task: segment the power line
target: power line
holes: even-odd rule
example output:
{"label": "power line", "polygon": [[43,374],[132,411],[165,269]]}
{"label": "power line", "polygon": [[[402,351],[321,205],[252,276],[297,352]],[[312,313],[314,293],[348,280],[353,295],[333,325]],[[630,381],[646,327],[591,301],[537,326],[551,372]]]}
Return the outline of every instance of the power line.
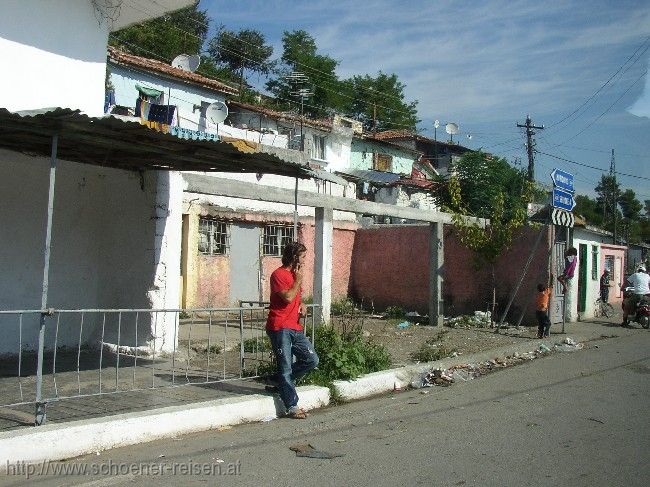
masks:
{"label": "power line", "polygon": [[631,88],[640,80],[647,74],[647,69],[616,99],[605,111],[604,111],[590,123],[577,133],[571,137],[558,144],[558,146],[562,146],[567,142],[574,139],[583,133],[592,126],[599,120],[624,97]]}
{"label": "power line", "polygon": [[[536,150],[537,153],[544,155],[573,164],[584,167],[596,170],[602,173],[608,172],[606,171],[608,170],[601,168],[582,163],[565,158],[548,153],[542,151]],[[647,177],[636,175],[615,171],[615,174],[622,176],[638,179],[641,179],[650,181],[650,177]]]}
{"label": "power line", "polygon": [[[638,48],[634,52],[610,77],[606,82],[602,85],[584,102],[568,115],[564,117],[560,120],[549,125],[548,128],[550,129],[570,118],[579,111],[598,95],[614,78],[637,53],[650,39],[649,35]],[[648,46],[626,70],[625,72],[640,59],[642,55],[650,46]]]}
{"label": "power line", "polygon": [[[296,60],[295,64],[312,71],[332,78],[332,82],[339,80],[336,76],[300,62]],[[393,98],[403,103],[403,99],[395,95],[370,88],[362,88],[365,90],[374,92],[382,96]],[[136,5],[130,2],[126,2],[135,9],[143,13],[150,15],[165,16],[166,10],[159,13],[143,10]],[[243,55],[241,51],[235,51],[221,47],[220,48],[250,62],[257,64],[262,64]],[[201,37],[193,33],[182,29],[177,26],[172,24],[172,27],[184,33],[202,40]],[[199,25],[209,29],[209,24],[204,23],[194,19],[187,19]],[[253,47],[255,46],[251,43],[238,39],[237,40],[243,44],[247,44]],[[334,92],[342,96],[346,96],[344,93]],[[408,112],[393,110],[402,113],[408,114]],[[162,8],[162,6],[153,0],[154,3]],[[376,105],[382,108],[391,109],[383,106]],[[326,83],[330,82],[326,80],[321,80]],[[223,31],[227,35],[231,35],[227,32]],[[322,85],[321,88],[325,89]]]}

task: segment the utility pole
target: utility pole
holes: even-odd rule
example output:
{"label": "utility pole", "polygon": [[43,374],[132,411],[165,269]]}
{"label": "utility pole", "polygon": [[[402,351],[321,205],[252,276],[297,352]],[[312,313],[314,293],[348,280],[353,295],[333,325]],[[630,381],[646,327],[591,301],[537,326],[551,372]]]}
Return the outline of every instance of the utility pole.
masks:
{"label": "utility pole", "polygon": [[615,158],[614,149],[612,149],[611,154],[610,169],[610,173],[612,188],[611,194],[612,202],[613,221],[614,225],[613,234],[613,242],[616,246],[617,240],[617,205],[616,182],[616,165]]}
{"label": "utility pole", "polygon": [[530,182],[534,180],[534,142],[533,137],[536,133],[532,129],[543,130],[545,126],[536,126],[532,124],[532,120],[528,114],[524,125],[518,123],[516,127],[526,128],[527,143],[528,163],[528,173],[527,178]]}

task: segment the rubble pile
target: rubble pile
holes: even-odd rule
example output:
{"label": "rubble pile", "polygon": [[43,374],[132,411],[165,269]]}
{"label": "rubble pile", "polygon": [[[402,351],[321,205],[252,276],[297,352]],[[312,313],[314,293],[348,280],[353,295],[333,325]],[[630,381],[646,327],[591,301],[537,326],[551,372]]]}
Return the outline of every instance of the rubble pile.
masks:
{"label": "rubble pile", "polygon": [[463,315],[455,317],[444,317],[444,325],[451,328],[486,328],[491,326],[491,315],[490,311],[483,312],[481,311],[475,311],[473,315]]}
{"label": "rubble pile", "polygon": [[515,352],[514,354],[501,358],[499,357],[481,362],[473,363],[464,363],[455,365],[445,369],[436,368],[425,372],[414,378],[410,385],[414,388],[419,388],[437,386],[448,386],[456,382],[463,382],[471,380],[496,370],[513,366],[547,355],[554,351],[570,351],[583,349],[583,345],[568,337],[550,348],[542,342],[536,350],[524,353]]}

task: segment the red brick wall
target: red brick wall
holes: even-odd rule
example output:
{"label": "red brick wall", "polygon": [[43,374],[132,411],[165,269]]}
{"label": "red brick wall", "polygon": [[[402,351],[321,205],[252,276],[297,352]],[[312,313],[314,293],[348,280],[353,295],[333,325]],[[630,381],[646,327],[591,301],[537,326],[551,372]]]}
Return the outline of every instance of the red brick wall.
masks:
{"label": "red brick wall", "polygon": [[[420,225],[416,226],[391,226],[357,230],[350,279],[350,294],[365,303],[373,302],[376,310],[380,311],[389,306],[395,305],[424,314],[428,312],[429,274],[429,226]],[[445,301],[445,315],[455,315],[486,309],[492,297],[491,273],[489,268],[475,269],[471,253],[459,242],[450,226],[445,226],[444,233],[445,242],[444,249],[445,254],[443,296]],[[495,269],[497,301],[504,307],[508,299],[508,294],[516,283],[540,230],[527,229],[518,236],[508,252],[498,260]],[[538,281],[543,282],[547,280],[547,238],[543,237],[526,279],[511,310],[509,320],[514,320],[526,304]],[[526,321],[534,320],[534,313],[531,307],[527,314]]]}

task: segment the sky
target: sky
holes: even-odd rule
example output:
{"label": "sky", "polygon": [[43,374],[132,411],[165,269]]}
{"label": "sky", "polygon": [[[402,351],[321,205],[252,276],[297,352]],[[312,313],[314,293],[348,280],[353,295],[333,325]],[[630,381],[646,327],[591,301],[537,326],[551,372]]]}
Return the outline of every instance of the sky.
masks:
{"label": "sky", "polygon": [[[436,138],[446,141],[445,124],[452,121],[460,126],[460,133],[453,139],[466,147],[484,150],[527,166],[524,130],[516,126],[530,116],[534,124],[546,126],[534,136],[538,152],[535,158],[535,178],[548,184],[553,167],[574,174],[577,193],[594,195],[593,189],[610,166],[611,150],[615,150],[616,170],[631,176],[618,175],[622,189],[633,188],[640,200],[650,199],[650,79],[647,74],[650,55],[650,3],[646,0],[562,0],[546,1],[488,0],[480,2],[457,0],[312,0],[305,2],[274,0],[261,1],[201,0],[200,7],[207,10],[212,20],[212,34],[220,24],[231,30],[251,28],[261,31],[274,49],[274,58],[281,56],[281,33],[302,28],[315,38],[319,51],[339,61],[337,73],[341,79],[360,74],[395,73],[406,87],[406,99],[418,101],[418,133],[434,138],[433,120],[441,121]],[[249,81],[260,86],[264,83],[254,75]],[[598,168],[593,170],[558,158]]]}

